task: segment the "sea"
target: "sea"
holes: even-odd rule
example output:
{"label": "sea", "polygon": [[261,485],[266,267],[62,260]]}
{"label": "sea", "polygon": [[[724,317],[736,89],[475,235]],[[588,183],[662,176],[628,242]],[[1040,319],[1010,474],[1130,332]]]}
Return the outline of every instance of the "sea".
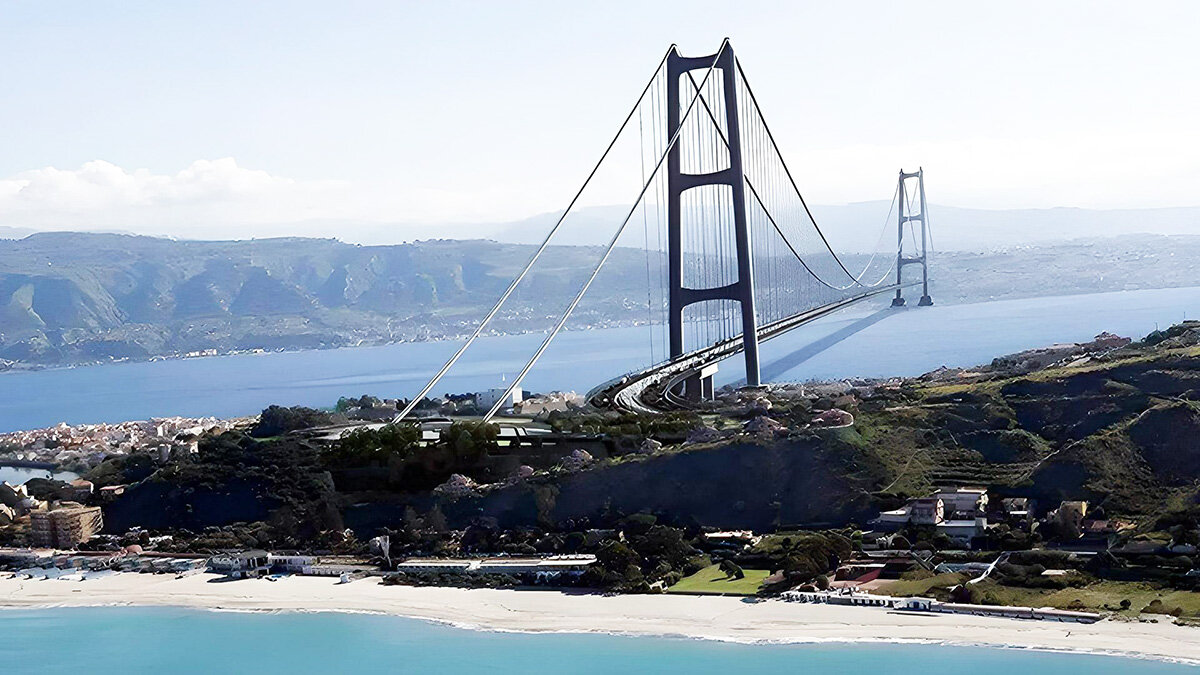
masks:
{"label": "sea", "polygon": [[[395,617],[334,613],[240,613],[162,608],[109,607],[0,610],[0,665],[40,673],[112,672],[149,669],[172,673],[556,673],[843,673],[904,674],[926,670],[1010,675],[1016,672],[1150,675],[1194,672],[1194,666],[1145,659],[1009,649],[918,644],[850,643],[752,645],[672,638],[483,632]],[[105,365],[0,374],[0,431],[35,428],[59,423],[111,422],[168,415],[235,416],[253,413],[270,404],[328,406],[344,395],[412,396],[458,344],[454,341]],[[763,344],[762,373],[767,381],[915,375],[944,365],[966,367],[990,361],[994,356],[1058,342],[1088,340],[1103,330],[1134,337],[1200,314],[1200,288],[1180,288],[895,309],[878,304],[844,311]],[[527,390],[583,390],[661,357],[660,336],[653,327],[564,332],[525,382]],[[476,391],[496,386],[515,373],[542,338],[541,334],[482,338],[436,392]],[[744,375],[736,358],[722,365],[718,384],[737,383]],[[0,478],[16,482],[45,471],[0,467]]]}
{"label": "sea", "polygon": [[633,637],[597,634],[529,634],[476,631],[411,619],[377,615],[330,613],[238,613],[166,608],[103,607],[0,611],[0,663],[16,672],[58,673],[109,672],[304,674],[373,673],[514,674],[518,673],[587,674],[640,673],[728,674],[737,673],[868,673],[884,675],[929,671],[983,675],[1010,675],[1014,673],[1112,675],[1169,675],[1195,671],[1194,666],[1154,660],[1098,655],[926,644],[846,643],[794,644],[744,644],[674,638]]}
{"label": "sea", "polygon": [[[170,415],[230,417],[253,414],[271,404],[329,407],[340,397],[367,393],[384,398],[412,397],[461,343],[445,341],[379,346],[122,363],[0,374],[0,432],[45,427],[65,421],[72,424],[120,421]],[[1089,340],[1103,330],[1134,338],[1200,314],[1200,286],[893,309],[882,303],[850,308],[763,343],[761,351],[763,381],[780,382],[849,377],[912,376],[943,366],[966,367],[990,362],[995,356],[1058,342]],[[607,380],[664,358],[660,326],[567,331],[561,334],[524,381],[526,391],[574,390],[582,393]],[[540,334],[482,337],[432,393],[473,392],[500,386],[511,380],[544,337]],[[745,377],[739,357],[723,362],[716,384],[733,384]]]}
{"label": "sea", "polygon": [[44,469],[0,465],[0,482],[6,482],[13,486],[22,484],[31,478],[52,478],[58,480],[69,481],[78,478],[78,473],[57,470],[51,471]]}

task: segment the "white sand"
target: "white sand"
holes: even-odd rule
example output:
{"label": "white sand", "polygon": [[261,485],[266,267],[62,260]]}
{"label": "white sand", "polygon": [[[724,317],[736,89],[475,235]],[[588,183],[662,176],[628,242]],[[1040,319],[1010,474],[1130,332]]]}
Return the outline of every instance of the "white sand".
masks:
{"label": "white sand", "polygon": [[275,582],[263,580],[220,581],[217,575],[201,574],[178,580],[164,575],[120,574],[111,577],[82,581],[0,579],[0,607],[18,608],[109,605],[170,606],[238,610],[346,611],[383,613],[432,620],[480,629],[533,632],[599,632],[623,634],[666,635],[750,642],[845,642],[866,641],[929,642],[1113,653],[1200,662],[1200,629],[1174,626],[1166,616],[1155,623],[1104,621],[1094,624],[1072,624],[957,615],[896,612],[874,608],[798,604],[775,601],[748,602],[737,598],[660,595],[648,596],[607,596],[539,591],[474,590],[383,586],[374,578],[341,585],[329,578],[291,577]]}

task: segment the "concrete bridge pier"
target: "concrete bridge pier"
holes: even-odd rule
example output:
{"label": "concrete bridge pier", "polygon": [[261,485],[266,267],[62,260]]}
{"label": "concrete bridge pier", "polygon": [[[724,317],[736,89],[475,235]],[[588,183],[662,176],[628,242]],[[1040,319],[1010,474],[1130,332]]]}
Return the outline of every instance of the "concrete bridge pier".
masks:
{"label": "concrete bridge pier", "polygon": [[713,379],[718,370],[716,362],[703,367],[684,381],[684,399],[695,403],[702,400],[714,400],[715,392]]}

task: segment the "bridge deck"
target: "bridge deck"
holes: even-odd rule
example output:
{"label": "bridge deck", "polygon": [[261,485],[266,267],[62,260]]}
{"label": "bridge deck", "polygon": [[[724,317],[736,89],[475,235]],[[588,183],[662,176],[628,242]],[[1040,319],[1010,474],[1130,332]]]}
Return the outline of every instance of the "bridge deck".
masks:
{"label": "bridge deck", "polygon": [[[674,359],[602,384],[588,394],[588,400],[594,407],[641,413],[654,413],[687,407],[672,391],[676,386],[705,367],[733,356],[742,351],[742,340],[740,336],[679,356]],[[873,288],[865,292],[759,327],[758,331],[759,341],[765,341],[851,305],[881,294],[916,285],[914,282]]]}

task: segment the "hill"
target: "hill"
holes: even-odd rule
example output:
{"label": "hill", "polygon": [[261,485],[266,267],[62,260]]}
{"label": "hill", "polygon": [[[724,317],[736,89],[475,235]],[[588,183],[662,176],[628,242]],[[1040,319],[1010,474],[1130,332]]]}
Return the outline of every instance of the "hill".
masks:
{"label": "hill", "polygon": [[[533,253],[533,246],[480,240],[437,240],[390,246],[358,246],[331,239],[288,238],[239,241],[185,241],[116,234],[43,233],[16,240],[0,239],[0,363],[59,364],[186,354],[190,352],[316,348],[455,337],[468,333]],[[1200,237],[1130,237],[969,253],[937,253],[932,268],[934,295],[940,304],[1029,296],[1191,285],[1196,283],[1191,261],[1200,257]],[[594,246],[558,246],[550,248],[492,325],[497,333],[546,330],[587,276],[601,252]],[[662,255],[619,246],[574,316],[574,327],[624,325],[647,320],[647,279],[661,279]],[[865,258],[850,255],[848,265],[854,269]]]}

